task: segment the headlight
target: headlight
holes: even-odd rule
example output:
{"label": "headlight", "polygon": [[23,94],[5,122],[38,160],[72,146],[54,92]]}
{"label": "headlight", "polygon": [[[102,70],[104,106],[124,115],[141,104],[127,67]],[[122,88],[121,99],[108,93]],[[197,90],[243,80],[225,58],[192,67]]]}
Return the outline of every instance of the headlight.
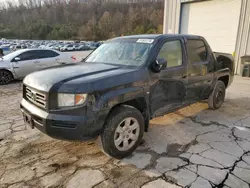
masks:
{"label": "headlight", "polygon": [[87,95],[88,94],[69,94],[59,93],[58,96],[58,107],[69,107],[81,105],[86,101]]}

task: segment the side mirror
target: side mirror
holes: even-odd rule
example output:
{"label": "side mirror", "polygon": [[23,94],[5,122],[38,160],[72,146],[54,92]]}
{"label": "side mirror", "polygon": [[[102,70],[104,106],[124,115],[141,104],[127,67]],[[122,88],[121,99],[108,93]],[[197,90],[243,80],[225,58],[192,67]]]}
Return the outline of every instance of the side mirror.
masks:
{"label": "side mirror", "polygon": [[14,60],[15,61],[17,62],[21,60],[19,57],[15,57]]}
{"label": "side mirror", "polygon": [[153,62],[151,67],[152,71],[157,73],[161,71],[162,70],[164,70],[167,66],[167,61],[164,59],[157,59],[157,60]]}

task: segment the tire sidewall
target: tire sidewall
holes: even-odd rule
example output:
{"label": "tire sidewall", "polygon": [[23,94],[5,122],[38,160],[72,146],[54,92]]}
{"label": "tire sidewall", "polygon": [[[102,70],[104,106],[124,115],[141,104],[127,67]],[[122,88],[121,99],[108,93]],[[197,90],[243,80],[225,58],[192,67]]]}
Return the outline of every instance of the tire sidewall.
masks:
{"label": "tire sidewall", "polygon": [[12,73],[8,72],[10,71],[4,70],[0,70],[0,72],[6,72],[8,74],[10,74],[8,75],[12,78],[10,79],[5,83],[0,83],[0,85],[4,85],[9,83],[13,80],[13,76]]}
{"label": "tire sidewall", "polygon": [[[143,136],[144,130],[144,119],[141,113],[136,109],[132,107],[127,107],[123,106],[123,108],[121,112],[112,116],[107,120],[107,124],[101,137],[102,146],[105,153],[112,157],[120,159],[125,157],[129,155],[136,149],[140,142]],[[140,129],[139,132],[138,140],[136,142],[133,147],[126,151],[121,151],[116,148],[114,141],[114,135],[117,127],[124,119],[130,117],[134,118],[138,121]]]}
{"label": "tire sidewall", "polygon": [[[216,84],[215,88],[212,94],[212,99],[209,100],[212,100],[213,108],[216,109],[220,108],[222,105],[224,101],[226,92],[225,84],[221,81],[218,81]],[[218,104],[216,101],[216,95],[221,91],[223,96],[222,99],[224,100],[220,100]]]}

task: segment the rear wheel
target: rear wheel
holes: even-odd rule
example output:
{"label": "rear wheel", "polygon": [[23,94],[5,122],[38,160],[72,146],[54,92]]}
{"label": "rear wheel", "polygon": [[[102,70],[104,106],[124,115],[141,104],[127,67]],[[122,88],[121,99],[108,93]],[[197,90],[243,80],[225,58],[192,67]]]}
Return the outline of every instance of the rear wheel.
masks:
{"label": "rear wheel", "polygon": [[0,85],[4,85],[9,83],[13,80],[13,76],[12,73],[6,70],[0,70]]}
{"label": "rear wheel", "polygon": [[209,108],[214,110],[219,109],[222,105],[224,101],[226,92],[226,88],[224,82],[220,81],[217,81],[217,82],[212,93],[211,94],[208,99],[208,102]]}
{"label": "rear wheel", "polygon": [[99,144],[104,153],[114,158],[120,159],[125,157],[131,154],[136,149],[140,142],[143,136],[144,130],[144,119],[141,113],[136,108],[129,106],[124,105],[116,108],[111,113],[107,119],[106,126],[103,132],[98,139]]}

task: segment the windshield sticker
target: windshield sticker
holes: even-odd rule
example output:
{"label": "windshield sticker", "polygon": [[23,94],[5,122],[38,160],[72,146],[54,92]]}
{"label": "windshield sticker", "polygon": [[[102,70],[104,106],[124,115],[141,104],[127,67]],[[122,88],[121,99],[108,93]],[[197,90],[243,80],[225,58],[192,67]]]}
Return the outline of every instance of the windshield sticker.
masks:
{"label": "windshield sticker", "polygon": [[138,38],[137,43],[145,43],[152,44],[154,41],[154,39],[139,39]]}

